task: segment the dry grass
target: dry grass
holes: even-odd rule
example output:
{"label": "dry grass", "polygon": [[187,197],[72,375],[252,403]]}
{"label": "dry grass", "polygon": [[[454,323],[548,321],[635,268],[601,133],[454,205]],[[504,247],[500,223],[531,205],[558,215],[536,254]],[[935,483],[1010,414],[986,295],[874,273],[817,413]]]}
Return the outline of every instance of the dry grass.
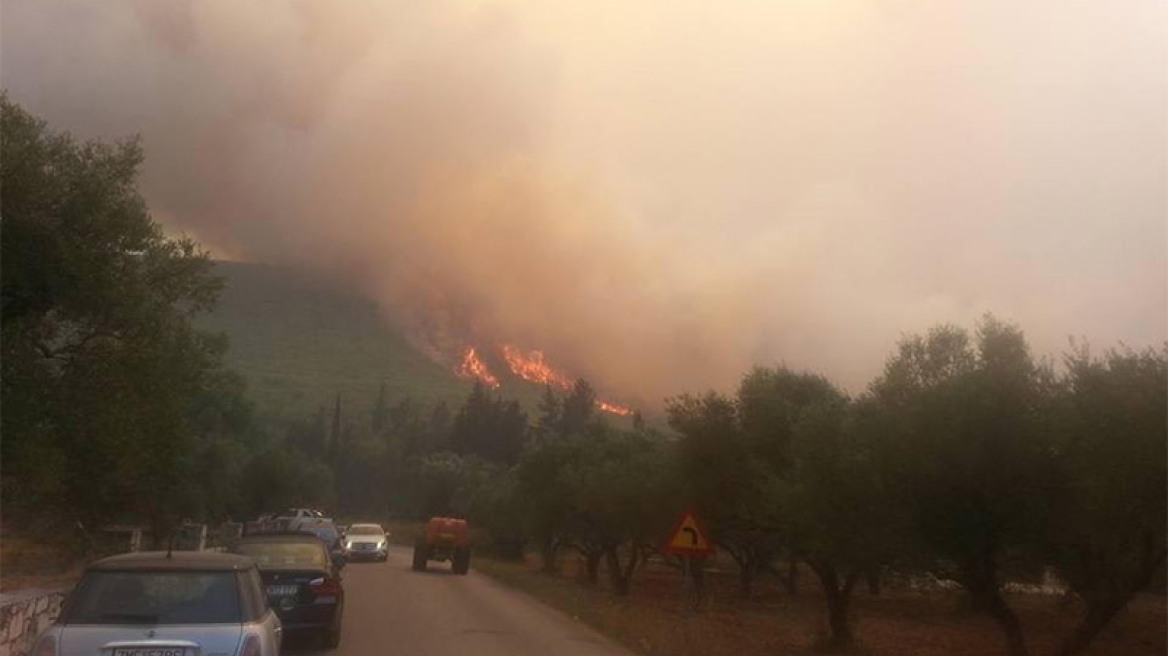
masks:
{"label": "dry grass", "polygon": [[[789,596],[770,580],[761,582],[753,599],[741,599],[733,571],[708,573],[709,593],[700,613],[684,600],[679,572],[656,564],[639,573],[631,596],[617,599],[603,586],[592,588],[575,582],[578,563],[569,559],[559,576],[540,575],[536,562],[506,563],[476,556],[475,568],[569,613],[642,654],[678,656],[765,656],[814,654],[826,634],[826,611],[816,582],[804,573],[797,596]],[[958,592],[933,592],[926,595],[904,589],[887,589],[878,598],[859,588],[853,595],[853,625],[858,644],[854,652],[868,656],[983,656],[1005,652],[998,630],[993,622],[968,610],[964,596]],[[1166,653],[1166,604],[1162,596],[1142,595],[1096,641],[1084,656],[1121,656],[1160,655]],[[1033,654],[1049,654],[1078,619],[1079,606],[1065,598],[1017,595],[1009,600],[1020,614]]]}

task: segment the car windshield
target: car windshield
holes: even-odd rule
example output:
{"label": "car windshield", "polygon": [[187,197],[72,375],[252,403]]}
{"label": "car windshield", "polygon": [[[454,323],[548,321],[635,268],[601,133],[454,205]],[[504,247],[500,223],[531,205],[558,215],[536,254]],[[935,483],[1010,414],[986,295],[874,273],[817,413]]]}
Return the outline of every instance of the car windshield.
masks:
{"label": "car windshield", "polygon": [[164,572],[134,571],[130,572],[100,571],[85,575],[63,620],[64,624],[188,624],[237,623],[241,621],[240,602],[235,573],[229,572]]}
{"label": "car windshield", "polygon": [[358,525],[351,527],[348,531],[348,535],[353,536],[361,535],[376,536],[384,535],[384,531],[379,526],[373,525]]}
{"label": "car windshield", "polygon": [[268,567],[302,566],[309,567],[324,567],[327,563],[324,552],[319,545],[308,542],[253,542],[239,544],[236,549],[238,553],[251,557],[261,568]]}

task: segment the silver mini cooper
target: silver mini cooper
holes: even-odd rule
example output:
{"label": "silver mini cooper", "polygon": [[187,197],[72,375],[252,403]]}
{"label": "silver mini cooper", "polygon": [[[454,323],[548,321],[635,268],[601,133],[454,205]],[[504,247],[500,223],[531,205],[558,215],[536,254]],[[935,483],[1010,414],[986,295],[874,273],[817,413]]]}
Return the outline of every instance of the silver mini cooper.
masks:
{"label": "silver mini cooper", "polygon": [[269,607],[260,574],[251,558],[231,554],[175,551],[130,553],[103,559],[89,566],[63,607],[57,621],[39,637],[32,656],[219,656],[278,656],[283,631],[280,620]]}

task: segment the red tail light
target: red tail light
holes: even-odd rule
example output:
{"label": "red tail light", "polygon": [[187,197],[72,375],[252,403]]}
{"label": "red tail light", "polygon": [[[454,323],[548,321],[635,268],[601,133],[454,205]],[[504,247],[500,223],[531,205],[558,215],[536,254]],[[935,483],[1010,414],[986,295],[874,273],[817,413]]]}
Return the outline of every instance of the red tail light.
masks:
{"label": "red tail light", "polygon": [[338,582],[334,579],[330,577],[323,577],[312,580],[308,583],[314,596],[336,596],[340,594],[341,590]]}

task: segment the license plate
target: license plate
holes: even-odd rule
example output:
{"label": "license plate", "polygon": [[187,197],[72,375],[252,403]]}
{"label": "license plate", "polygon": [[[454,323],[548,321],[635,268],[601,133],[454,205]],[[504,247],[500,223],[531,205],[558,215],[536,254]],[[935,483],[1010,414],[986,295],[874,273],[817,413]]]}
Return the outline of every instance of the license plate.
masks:
{"label": "license plate", "polygon": [[298,591],[298,585],[269,585],[267,588],[267,593],[269,597],[279,597],[296,595]]}
{"label": "license plate", "polygon": [[181,647],[135,647],[131,648],[114,648],[112,656],[185,656],[185,649]]}

